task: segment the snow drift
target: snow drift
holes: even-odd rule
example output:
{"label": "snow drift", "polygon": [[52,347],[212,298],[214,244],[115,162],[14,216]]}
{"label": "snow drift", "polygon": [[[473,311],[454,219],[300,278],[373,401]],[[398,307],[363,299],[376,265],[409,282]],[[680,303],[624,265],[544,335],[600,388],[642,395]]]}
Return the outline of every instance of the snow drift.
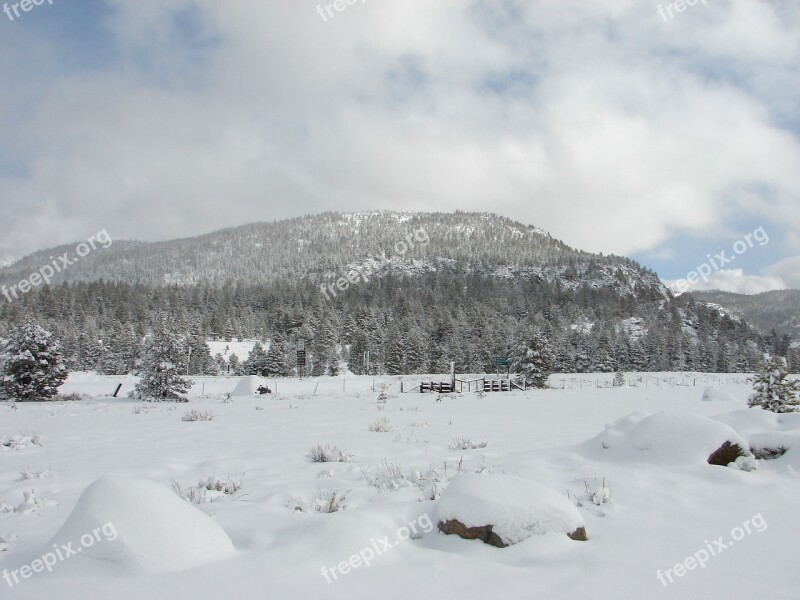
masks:
{"label": "snow drift", "polygon": [[532,536],[550,533],[568,534],[574,539],[586,540],[585,523],[577,509],[568,499],[552,489],[513,475],[488,475],[465,473],[456,477],[443,493],[437,506],[437,514],[440,532],[453,533],[469,539],[479,539],[491,545],[502,547],[519,543]]}
{"label": "snow drift", "polygon": [[252,375],[243,378],[238,382],[231,396],[252,396],[256,394],[259,387],[263,385],[266,386],[266,380],[258,376]]}
{"label": "snow drift", "polygon": [[587,458],[620,462],[645,462],[655,464],[706,464],[710,457],[727,443],[727,447],[738,446],[744,454],[749,454],[749,446],[735,430],[726,424],[695,414],[661,412],[650,415],[636,412],[607,425],[599,435],[578,446],[577,450]]}
{"label": "snow drift", "polygon": [[738,399],[730,393],[726,391],[720,389],[714,388],[706,388],[703,393],[702,397],[702,401],[719,401],[738,402]]}
{"label": "snow drift", "polygon": [[[88,560],[105,562],[123,572],[166,572],[179,571],[230,558],[235,555],[233,544],[225,531],[203,512],[182,500],[166,487],[150,480],[107,477],[96,481],[84,491],[69,518],[51,541],[50,546],[70,544],[81,553],[73,556],[63,565],[73,565]],[[89,537],[95,537],[90,544]]]}

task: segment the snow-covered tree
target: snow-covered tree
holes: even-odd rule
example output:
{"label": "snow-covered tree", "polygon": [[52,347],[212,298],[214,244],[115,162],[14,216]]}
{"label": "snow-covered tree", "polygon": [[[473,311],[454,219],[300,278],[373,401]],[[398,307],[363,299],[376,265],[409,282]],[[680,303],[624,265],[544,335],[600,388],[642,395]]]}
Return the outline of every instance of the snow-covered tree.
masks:
{"label": "snow-covered tree", "polygon": [[273,377],[283,377],[289,375],[290,369],[288,365],[286,345],[284,338],[280,334],[276,334],[273,338],[266,356],[266,375]]}
{"label": "snow-covered tree", "polygon": [[185,395],[193,382],[182,375],[185,366],[187,350],[181,337],[162,319],[158,324],[154,326],[152,334],[145,342],[141,358],[137,363],[136,372],[141,379],[129,396],[144,401],[171,401],[184,402],[188,401]]}
{"label": "snow-covered tree", "polygon": [[543,334],[537,331],[533,331],[524,336],[521,343],[517,344],[512,350],[511,361],[511,370],[528,384],[538,388],[546,388],[547,380],[552,372],[553,362],[553,353],[549,341]]}
{"label": "snow-covered tree", "polygon": [[189,336],[186,342],[188,353],[189,375],[215,375],[218,371],[218,366],[210,354],[210,350],[204,336],[197,334]]}
{"label": "snow-covered tree", "polygon": [[238,355],[234,353],[231,353],[228,359],[229,372],[238,376],[245,375],[243,365],[240,361]]}
{"label": "snow-covered tree", "polygon": [[753,385],[754,391],[749,398],[748,403],[750,407],[759,406],[764,409],[777,413],[783,413],[796,411],[800,405],[797,395],[800,390],[800,380],[789,380],[785,360],[779,357],[773,357],[765,361],[755,376]]}
{"label": "snow-covered tree", "polygon": [[52,334],[28,319],[22,326],[12,332],[9,338],[0,344],[0,394],[13,400],[24,401],[40,401],[52,399],[58,393],[58,388],[67,378],[68,373],[63,363],[58,341],[53,338]]}
{"label": "snow-covered tree", "polygon": [[[241,364],[241,368],[245,375],[250,375],[267,376],[267,353],[260,342],[256,342],[246,360]],[[238,364],[238,356],[236,361]]]}

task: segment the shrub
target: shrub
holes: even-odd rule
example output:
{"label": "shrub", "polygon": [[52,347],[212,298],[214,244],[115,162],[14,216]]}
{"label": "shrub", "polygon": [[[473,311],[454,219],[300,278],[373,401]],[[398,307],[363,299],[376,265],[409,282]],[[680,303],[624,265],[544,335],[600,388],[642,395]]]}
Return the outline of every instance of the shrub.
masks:
{"label": "shrub", "polygon": [[391,431],[391,429],[388,418],[383,417],[368,425],[368,430],[372,432],[387,432]]}
{"label": "shrub", "polygon": [[312,462],[316,463],[339,462],[348,462],[352,460],[353,456],[345,451],[341,450],[336,447],[316,445],[317,446],[312,447],[309,453],[309,456]]}
{"label": "shrub", "polygon": [[462,450],[479,449],[487,447],[488,441],[485,440],[478,443],[473,443],[469,437],[460,437],[453,440],[449,446],[449,449],[454,450]]}
{"label": "shrub", "polygon": [[203,421],[210,421],[214,419],[214,414],[210,411],[206,411],[202,412],[196,409],[192,409],[192,410],[184,414],[181,420],[186,422]]}

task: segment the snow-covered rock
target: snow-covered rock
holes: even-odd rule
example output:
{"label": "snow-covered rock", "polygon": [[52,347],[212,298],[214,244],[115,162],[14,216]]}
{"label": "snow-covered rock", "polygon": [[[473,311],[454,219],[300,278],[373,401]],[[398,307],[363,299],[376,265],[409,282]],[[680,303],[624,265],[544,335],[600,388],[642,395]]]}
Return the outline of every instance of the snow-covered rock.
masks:
{"label": "snow-covered rock", "polygon": [[102,563],[126,573],[145,572],[170,572],[184,570],[233,557],[236,553],[232,542],[224,530],[203,512],[181,499],[165,486],[151,480],[114,477],[105,477],[94,482],[83,493],[69,518],[51,541],[49,547],[71,544],[78,553],[63,564],[77,565],[88,560]]}
{"label": "snow-covered rock", "polygon": [[577,508],[564,496],[550,488],[513,475],[489,475],[465,473],[456,477],[443,493],[437,506],[438,528],[444,533],[458,535],[467,539],[479,539],[492,546],[503,547],[519,543],[532,536],[550,533],[568,534],[572,539],[586,540],[585,523]]}
{"label": "snow-covered rock", "polygon": [[737,432],[729,426],[701,415],[682,413],[661,412],[650,415],[633,413],[610,424],[597,436],[577,447],[579,452],[592,459],[620,462],[645,462],[655,464],[720,464],[710,458],[724,448],[723,452],[717,456],[732,456],[728,462],[734,462],[738,456],[748,454],[749,446]]}
{"label": "snow-covered rock", "polygon": [[702,401],[727,401],[738,402],[738,399],[730,393],[726,391],[716,388],[706,388],[703,393],[702,397]]}

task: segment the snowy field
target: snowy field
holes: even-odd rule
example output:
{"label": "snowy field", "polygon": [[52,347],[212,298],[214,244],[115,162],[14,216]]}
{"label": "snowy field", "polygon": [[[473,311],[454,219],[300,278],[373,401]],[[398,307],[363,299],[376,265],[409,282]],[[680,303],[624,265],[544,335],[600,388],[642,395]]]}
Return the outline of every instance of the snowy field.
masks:
{"label": "snowy field", "polygon": [[[554,377],[554,384],[565,389],[489,394],[400,394],[400,377],[347,377],[278,381],[275,395],[227,397],[241,378],[196,378],[189,404],[143,404],[124,398],[135,378],[73,374],[61,390],[87,395],[82,401],[0,407],[0,569],[29,575],[11,586],[0,580],[0,598],[102,600],[260,598],[571,598],[797,599],[800,575],[795,566],[800,528],[800,415],[778,415],[745,407],[749,388],[741,375],[712,378],[710,400],[702,400],[707,376],[651,375],[636,387],[604,388],[611,376]],[[576,542],[559,531],[532,536],[504,549],[438,532],[438,511],[458,514],[460,508],[493,519],[518,532],[524,529],[514,506],[543,486],[555,491],[555,505],[569,497],[569,522],[583,521],[589,540]],[[708,465],[705,457],[723,441],[740,440],[754,448],[790,448],[780,459],[758,461],[755,471]],[[313,463],[308,454],[317,445],[337,447],[346,462]],[[465,494],[477,484],[489,498],[486,507],[471,506]],[[212,420],[184,421],[191,409],[214,415]],[[58,550],[61,557],[44,570],[37,559]],[[533,483],[516,496],[515,480],[514,475]],[[464,472],[461,488],[448,495],[448,484]],[[380,386],[386,385],[387,403],[377,403]],[[124,384],[119,398],[110,398],[118,382]],[[173,492],[173,481],[180,486],[186,501]],[[406,376],[406,386],[422,378]],[[331,503],[342,510],[325,513]]]}

